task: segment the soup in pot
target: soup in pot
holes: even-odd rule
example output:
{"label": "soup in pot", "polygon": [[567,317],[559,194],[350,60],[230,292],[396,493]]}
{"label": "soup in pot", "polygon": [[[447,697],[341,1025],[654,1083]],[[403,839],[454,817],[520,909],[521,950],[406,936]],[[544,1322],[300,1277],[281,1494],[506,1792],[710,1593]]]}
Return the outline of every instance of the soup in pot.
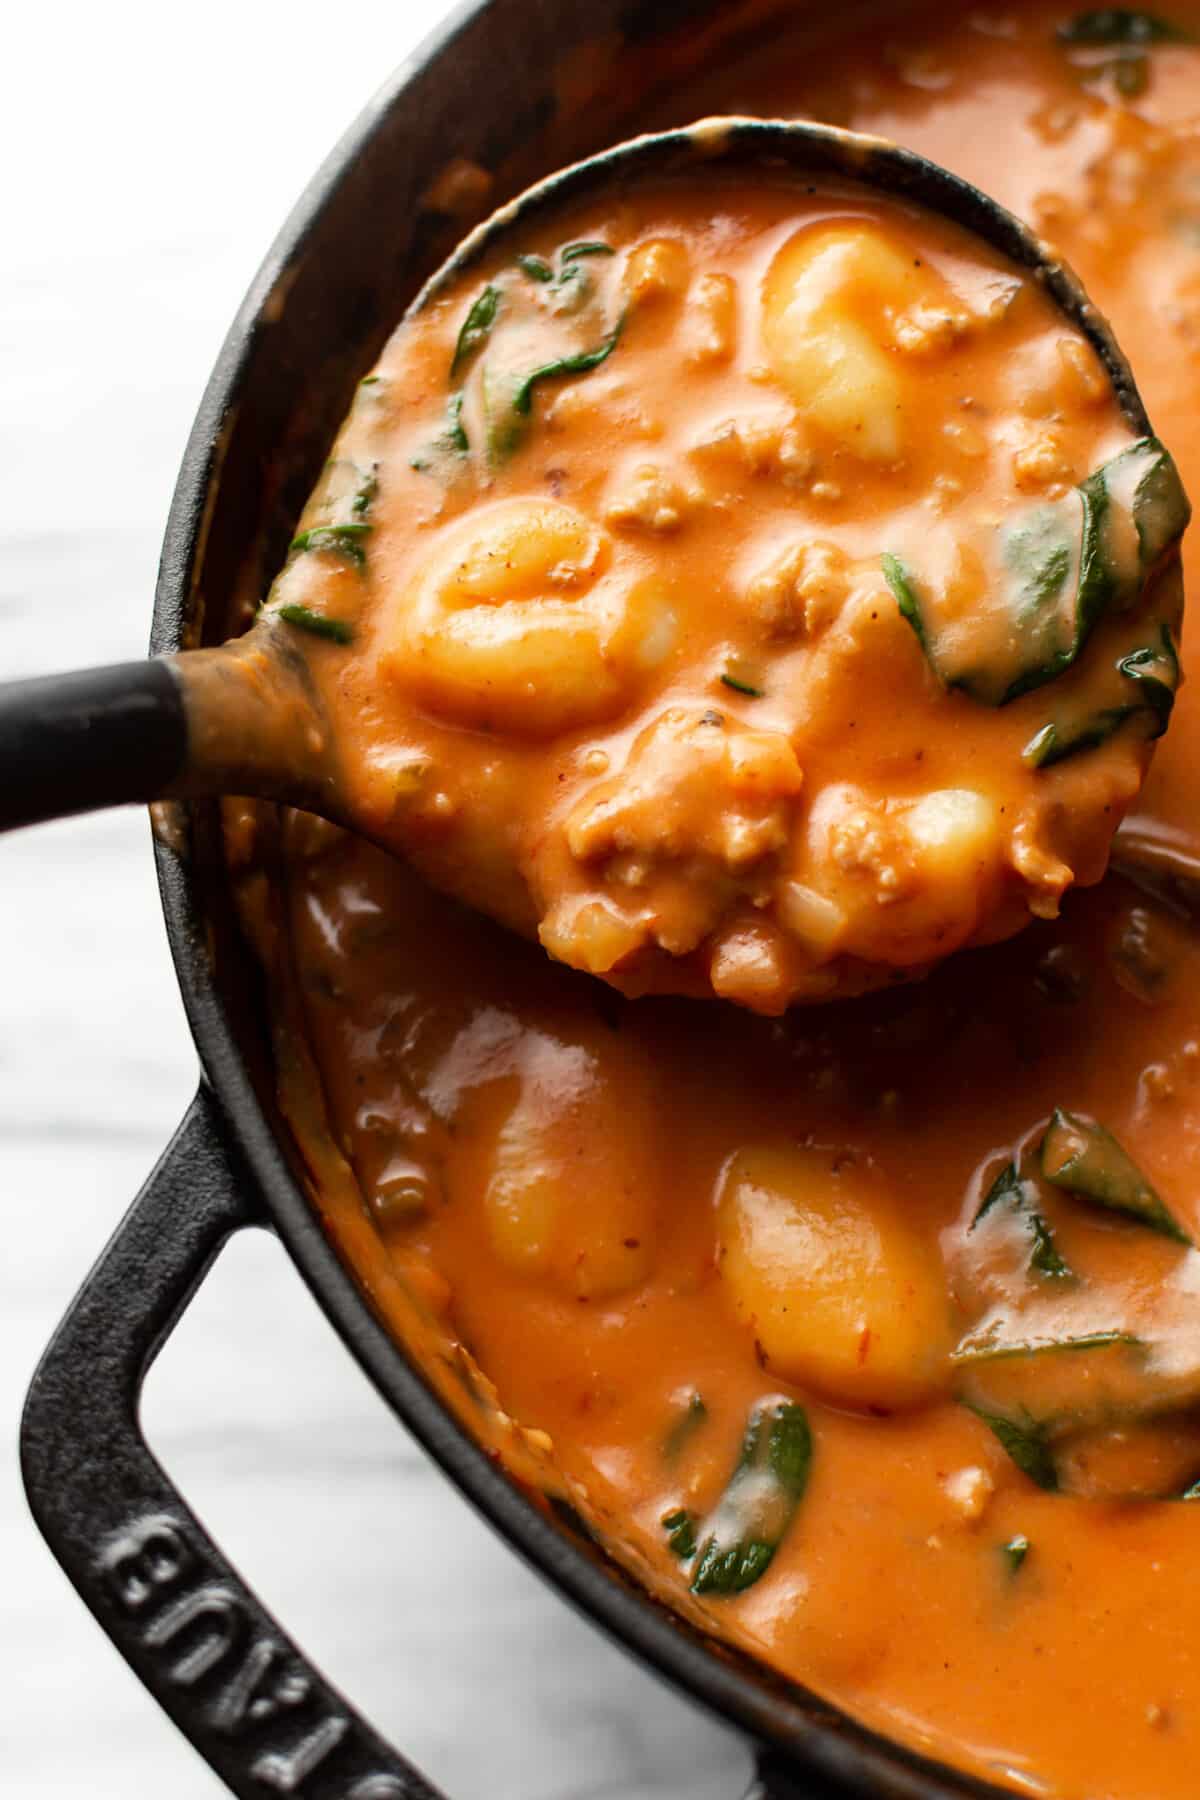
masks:
{"label": "soup in pot", "polygon": [[[1115,820],[1135,800],[1138,839],[1193,857],[1200,702],[1184,687],[1139,799],[1148,746],[1174,690],[1178,598],[1158,583],[1107,614],[1061,676],[1007,694],[1034,653],[1020,632],[986,636],[1000,522],[1024,519],[1027,561],[1071,615],[1077,540],[1053,535],[1083,487],[1130,447],[1094,370],[1031,294],[990,313],[997,272],[941,239],[885,325],[921,405],[883,412],[829,377],[831,354],[785,325],[815,266],[906,257],[909,221],[766,193],[758,213],[710,204],[719,231],[659,193],[529,245],[529,269],[477,270],[419,325],[424,372],[402,479],[375,514],[311,515],[305,529],[379,521],[408,508],[410,548],[380,589],[405,598],[381,643],[372,744],[389,743],[388,695],[425,722],[375,773],[452,817],[456,795],[487,782],[501,822],[513,774],[547,784],[538,928],[560,963],[457,906],[376,850],[302,816],[286,822],[281,883],[286,931],[262,937],[279,992],[281,1085],[336,1237],[381,1312],[429,1354],[486,1440],[689,1617],[910,1746],[1016,1790],[1092,1800],[1186,1800],[1200,1765],[1200,1596],[1190,1578],[1200,1510],[1200,949],[1191,887],[1098,878]],[[680,119],[725,110],[820,117],[906,142],[978,181],[1060,247],[1112,320],[1185,487],[1200,480],[1200,4],[1181,0],[1162,15],[1046,6],[874,8],[861,34],[782,37],[673,103]],[[625,995],[599,980],[673,948],[638,938],[639,893],[666,894],[683,846],[704,904],[674,948],[736,1005]],[[517,629],[583,615],[595,662],[578,688],[511,681]],[[373,633],[345,547],[345,599],[300,554],[273,598]],[[803,695],[858,608],[888,646],[869,666],[845,646],[825,737],[806,724]],[[802,826],[805,786],[883,809],[842,861]],[[1006,806],[1043,806],[1063,880],[1015,864]],[[940,939],[893,928],[923,892],[922,855],[957,904]],[[926,978],[825,1006],[851,961],[913,974],[955,948]],[[774,803],[783,821],[762,860],[729,865],[729,820],[760,824]],[[557,369],[513,405],[547,315],[561,335]],[[885,477],[921,407],[938,462]],[[1018,888],[1024,931],[980,948]],[[889,908],[878,885],[892,864],[918,884]],[[490,557],[513,583],[496,605],[478,591]],[[885,326],[835,306],[833,333]],[[733,799],[749,768],[764,785],[749,812]],[[840,919],[869,888],[862,940]],[[695,373],[665,374],[675,334]],[[892,761],[851,747],[871,725]],[[422,635],[445,608],[462,636]],[[771,740],[803,743],[792,772]],[[549,596],[541,619],[503,610]]]}
{"label": "soup in pot", "polygon": [[448,889],[537,937],[552,956],[624,990],[715,994],[766,1014],[883,985],[1056,911],[1069,885],[1096,881],[1174,703],[1181,601],[1177,544],[1189,510],[1174,462],[1158,439],[1134,437],[1097,350],[1031,276],[947,221],[849,183],[714,162],[712,122],[694,128],[694,170],[656,183],[612,177],[608,197],[506,232],[506,245],[440,282],[364,381],[265,610],[278,629],[305,632],[353,816]]}

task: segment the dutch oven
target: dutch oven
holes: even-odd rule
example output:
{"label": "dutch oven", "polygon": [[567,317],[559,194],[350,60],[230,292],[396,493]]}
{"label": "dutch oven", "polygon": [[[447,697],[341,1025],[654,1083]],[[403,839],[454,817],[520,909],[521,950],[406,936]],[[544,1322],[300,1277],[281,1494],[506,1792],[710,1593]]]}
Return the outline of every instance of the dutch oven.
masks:
{"label": "dutch oven", "polygon": [[[170,944],[204,1074],[193,1106],[55,1335],[30,1388],[21,1437],[29,1502],[52,1550],[114,1644],[203,1757],[242,1800],[274,1793],[314,1800],[437,1800],[437,1791],[366,1723],[285,1635],[212,1541],[148,1449],[138,1423],[139,1392],[149,1365],[229,1235],[248,1226],[271,1225],[366,1376],[469,1500],[554,1587],[647,1666],[755,1740],[757,1800],[826,1800],[849,1795],[939,1800],[1001,1792],[892,1744],[740,1653],[720,1646],[653,1601],[626,1573],[528,1498],[464,1431],[378,1320],[327,1239],[276,1101],[260,977],[237,926],[214,806],[175,813],[154,850]],[[771,26],[764,0],[473,0],[453,14],[387,84],[317,174],[274,244],[222,348],[189,440],[166,529],[150,642],[155,654],[222,640],[236,627],[236,596],[265,592],[356,381],[425,277],[475,218],[544,173],[641,128],[662,98]]]}

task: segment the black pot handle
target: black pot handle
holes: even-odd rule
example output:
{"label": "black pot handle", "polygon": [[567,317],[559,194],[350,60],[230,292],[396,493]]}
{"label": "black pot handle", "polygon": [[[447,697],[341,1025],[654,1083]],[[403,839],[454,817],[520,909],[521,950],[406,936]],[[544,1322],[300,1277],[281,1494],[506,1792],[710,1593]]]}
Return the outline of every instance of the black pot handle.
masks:
{"label": "black pot handle", "polygon": [[0,831],[106,806],[157,799],[180,778],[187,754],[187,731],[181,686],[166,660],[150,660],[0,685]]}
{"label": "black pot handle", "polygon": [[55,1556],[114,1644],[188,1739],[241,1800],[289,1794],[303,1800],[442,1800],[442,1796],[356,1713],[283,1632],[205,1532],[147,1446],[138,1419],[140,1389],[148,1368],[227,1238],[241,1228],[264,1223],[249,1173],[239,1167],[212,1098],[203,1086],[177,1133],[69,1310],[34,1376],[22,1422],[22,1468],[31,1508]]}

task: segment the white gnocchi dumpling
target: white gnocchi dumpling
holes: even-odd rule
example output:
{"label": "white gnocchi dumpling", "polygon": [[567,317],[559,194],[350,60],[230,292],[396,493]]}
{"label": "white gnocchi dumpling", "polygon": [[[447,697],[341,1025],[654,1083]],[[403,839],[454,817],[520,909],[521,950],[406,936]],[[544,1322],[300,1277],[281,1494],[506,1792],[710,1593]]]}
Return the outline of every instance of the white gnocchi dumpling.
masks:
{"label": "white gnocchi dumpling", "polygon": [[750,1328],[773,1370],[835,1403],[857,1408],[896,1410],[916,1406],[935,1396],[945,1385],[952,1337],[946,1283],[936,1245],[910,1224],[894,1192],[874,1167],[830,1148],[788,1145],[754,1147],[737,1152],[725,1169],[718,1197],[719,1266],[737,1316]]}
{"label": "white gnocchi dumpling", "polygon": [[464,1196],[482,1194],[485,1236],[497,1260],[512,1273],[543,1281],[567,1297],[601,1300],[641,1285],[653,1269],[661,1169],[660,1144],[653,1102],[653,1071],[639,1055],[628,1050],[619,1062],[583,1041],[564,1042],[548,1034],[530,1032],[523,1038],[509,1073],[478,1091],[463,1124],[464,1149],[458,1168]]}
{"label": "white gnocchi dumpling", "polygon": [[807,418],[856,454],[870,461],[893,462],[904,448],[905,381],[886,319],[917,300],[921,285],[910,260],[876,228],[859,220],[804,226],[787,241],[771,263],[763,286],[763,332],[770,363]]}
{"label": "white gnocchi dumpling", "polygon": [[570,507],[541,498],[512,498],[472,511],[440,532],[432,552],[401,599],[400,615],[383,620],[382,672],[414,691],[431,709],[466,724],[539,738],[611,717],[629,702],[641,677],[667,654],[673,641],[673,614],[661,584],[651,579],[623,584],[609,574],[613,550],[608,535]]}
{"label": "white gnocchi dumpling", "polygon": [[1006,869],[1006,844],[998,806],[989,795],[971,788],[940,788],[914,799],[880,797],[847,783],[829,784],[815,799],[807,819],[798,877],[802,887],[814,889],[836,912],[837,930],[830,932],[831,948],[873,962],[908,968],[943,957],[968,940],[995,905]]}

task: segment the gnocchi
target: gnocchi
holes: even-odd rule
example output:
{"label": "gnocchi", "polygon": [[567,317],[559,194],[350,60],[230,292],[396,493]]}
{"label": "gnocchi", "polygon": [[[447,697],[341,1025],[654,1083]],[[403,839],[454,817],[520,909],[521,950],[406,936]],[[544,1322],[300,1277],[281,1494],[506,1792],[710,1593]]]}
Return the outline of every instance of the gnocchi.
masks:
{"label": "gnocchi", "polygon": [[503,1269],[528,1281],[544,1280],[568,1298],[604,1300],[642,1285],[653,1267],[661,1154],[652,1105],[652,1075],[643,1058],[632,1054],[619,1068],[598,1058],[585,1040],[564,1043],[544,1033],[526,1037],[511,1073],[484,1086],[473,1098],[466,1121],[472,1149],[460,1172],[464,1192],[480,1196],[486,1240]]}
{"label": "gnocchi", "polygon": [[[1004,848],[997,805],[987,794],[964,788],[937,789],[912,800],[878,800],[844,783],[827,786],[810,812],[805,853],[798,867],[808,879],[807,893],[818,895],[839,927],[825,937],[826,944],[876,962],[895,958],[899,967],[932,961],[968,940],[989,908],[1004,876]],[[805,910],[806,921],[815,913],[811,898]]]}
{"label": "gnocchi", "polygon": [[901,1209],[875,1168],[830,1148],[765,1146],[737,1153],[724,1173],[718,1198],[719,1265],[734,1311],[758,1341],[769,1367],[836,1403],[859,1408],[904,1409],[927,1402],[948,1384],[951,1329],[944,1274],[922,1237],[906,1223]]}
{"label": "gnocchi", "polygon": [[881,311],[910,303],[916,285],[910,259],[903,258],[881,235],[852,225],[803,227],[778,254],[767,275],[763,293],[763,334],[773,368],[801,407],[805,418],[854,454],[879,463],[897,460],[904,445],[905,384],[887,345],[863,315],[866,301]]}
{"label": "gnocchi", "polygon": [[[955,227],[878,195],[770,182],[729,186],[718,163],[694,181],[630,185],[609,214],[565,215],[459,274],[399,330],[356,404],[269,605],[334,637],[313,659],[361,821],[440,886],[536,938],[552,958],[624,990],[713,996],[768,1016],[922,974],[942,957],[1054,914],[1071,883],[1098,879],[1116,823],[1136,795],[1179,679],[1177,541],[1188,509],[1168,454],[1154,439],[1133,440],[1112,391],[1095,392],[1096,353],[1033,282]],[[1014,369],[1037,374],[1029,393],[1014,393]]]}
{"label": "gnocchi", "polygon": [[[1196,726],[1187,689],[1145,796],[1148,712],[1103,736],[1105,716],[1174,681],[1158,624],[1178,643],[1179,602],[1137,587],[1144,549],[1135,529],[1106,543],[1117,598],[1069,669],[1005,698],[1075,640],[1075,483],[1158,486],[1162,468],[1126,462],[1106,374],[1032,294],[923,236],[920,221],[822,193],[777,207],[721,193],[709,160],[698,194],[625,195],[610,214],[567,215],[520,247],[535,272],[481,265],[363,393],[356,463],[381,460],[364,565],[293,561],[305,602],[355,622],[365,658],[386,644],[396,602],[462,517],[508,499],[564,505],[608,537],[599,583],[660,582],[675,621],[668,650],[608,718],[538,738],[463,721],[397,682],[352,684],[354,657],[318,643],[314,676],[397,767],[422,770],[421,865],[460,895],[470,868],[487,908],[507,863],[552,953],[631,989],[677,984],[763,1010],[880,983],[877,995],[766,1021],[688,1002],[634,1003],[497,932],[367,845],[286,820],[288,949],[267,941],[271,974],[290,975],[320,1070],[316,1105],[300,1104],[288,1033],[280,1083],[340,1253],[467,1426],[522,1485],[570,1507],[634,1576],[715,1635],[971,1784],[1126,1800],[1193,1800],[1200,1744],[1200,1593],[1187,1576],[1194,1550],[1200,1443],[1195,1409],[1160,1411],[1164,1371],[1118,1334],[1170,1344],[1195,1374],[1200,1261],[1161,1216],[1200,1242],[1196,934],[1145,891],[1108,881],[1008,945],[957,960],[914,985],[907,957],[986,941],[1101,872],[1113,819],[1136,800],[1143,839],[1185,849],[1194,839]],[[1018,0],[999,19],[942,8],[823,35],[815,71],[810,19],[777,30],[708,97],[792,115],[819,97],[823,113],[945,154],[1018,208],[1029,202],[1121,326],[1144,390],[1192,457],[1200,388],[1186,338],[1195,295],[1195,121],[1200,4],[1175,0],[1163,21],[1121,11],[1073,12]],[[951,279],[953,306],[929,296],[860,314],[913,405],[897,462],[872,460],[810,420],[763,341],[763,280],[790,239],[853,213]],[[477,385],[489,354],[516,372],[601,347],[625,307],[624,270],[642,243],[684,243],[687,280],[630,310],[616,348],[589,373],[544,378],[506,455],[489,449]],[[604,512],[635,468],[650,463],[692,503],[672,531],[610,525]],[[697,358],[700,282],[718,268],[738,288],[729,360]],[[431,1169],[423,1208],[386,1220],[361,1201],[412,1160]],[[736,732],[787,744],[800,775],[756,755],[761,795],[736,787],[725,747]],[[388,1281],[438,1280],[431,1342],[387,1309]],[[1065,1186],[1044,1174],[1047,1122],[1060,1106],[1074,1116],[1050,1168],[1091,1120],[1090,1148]],[[1013,452],[1052,431],[1064,472],[1021,488]],[[447,379],[458,336],[489,285],[502,295],[491,328]],[[447,394],[462,387],[467,450],[448,445]],[[729,859],[724,822],[754,830],[757,858]],[[494,1429],[499,1421],[544,1451],[534,1468]],[[359,1179],[344,1198],[329,1169],[344,1151]],[[592,92],[594,45],[566,85]],[[564,251],[605,239],[576,275]],[[1133,30],[1141,41],[1108,49],[1087,39]]]}
{"label": "gnocchi", "polygon": [[528,737],[548,736],[611,716],[632,698],[639,677],[660,658],[670,633],[670,613],[653,583],[623,591],[604,577],[612,557],[607,537],[575,511],[552,502],[513,499],[469,516],[444,538],[405,596],[394,643],[381,660],[382,672],[417,693],[435,710],[460,721]]}

